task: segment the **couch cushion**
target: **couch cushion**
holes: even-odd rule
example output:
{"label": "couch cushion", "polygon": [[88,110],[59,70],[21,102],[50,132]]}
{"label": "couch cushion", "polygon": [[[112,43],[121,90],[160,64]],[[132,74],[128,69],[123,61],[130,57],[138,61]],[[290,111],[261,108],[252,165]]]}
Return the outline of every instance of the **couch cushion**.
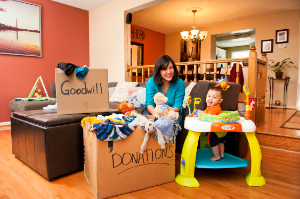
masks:
{"label": "couch cushion", "polygon": [[50,87],[51,95],[52,98],[56,98],[56,91],[55,82],[51,82],[53,83],[50,83]]}
{"label": "couch cushion", "polygon": [[118,83],[119,82],[109,82],[108,84],[108,88],[112,87],[116,87]]}
{"label": "couch cushion", "polygon": [[136,87],[143,87],[147,84],[146,80],[145,82],[139,82]]}
{"label": "couch cushion", "polygon": [[[118,102],[109,102],[109,108],[112,109],[117,109],[117,105],[121,104]],[[139,113],[142,114],[145,110],[145,108],[143,107],[142,108],[138,108],[134,109]]]}
{"label": "couch cushion", "polygon": [[56,103],[56,101],[19,101],[11,100],[9,103],[9,108],[12,112],[17,111],[21,111],[36,110],[43,109],[43,107],[47,107],[49,105],[55,105]]}

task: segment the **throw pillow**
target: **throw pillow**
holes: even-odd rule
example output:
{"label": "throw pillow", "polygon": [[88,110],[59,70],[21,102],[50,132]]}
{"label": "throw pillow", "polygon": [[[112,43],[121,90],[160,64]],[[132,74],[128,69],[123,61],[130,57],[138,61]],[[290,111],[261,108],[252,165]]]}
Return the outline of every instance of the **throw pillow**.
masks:
{"label": "throw pillow", "polygon": [[[187,100],[187,99],[189,96],[191,91],[196,84],[195,82],[191,82],[185,89],[185,92],[184,101]],[[183,101],[183,107],[185,107],[185,105]]]}
{"label": "throw pillow", "polygon": [[139,83],[137,82],[119,82],[117,85],[115,90],[111,97],[110,96],[109,101],[114,102],[127,102],[128,100],[128,94],[127,87],[134,87]]}
{"label": "throw pillow", "polygon": [[135,88],[139,88],[133,92],[129,92],[129,96],[128,103],[133,103],[135,107],[135,108],[139,108],[144,107],[145,102],[146,100],[145,101],[146,92],[146,88],[138,87]]}
{"label": "throw pillow", "polygon": [[108,88],[109,92],[109,98],[112,96],[116,88],[117,87],[110,87]]}

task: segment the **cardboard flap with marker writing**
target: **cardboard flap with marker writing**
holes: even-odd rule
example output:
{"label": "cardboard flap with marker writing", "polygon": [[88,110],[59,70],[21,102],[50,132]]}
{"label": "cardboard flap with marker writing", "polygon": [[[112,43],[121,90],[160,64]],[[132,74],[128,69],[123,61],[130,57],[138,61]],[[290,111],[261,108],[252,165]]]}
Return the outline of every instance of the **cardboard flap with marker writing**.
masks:
{"label": "cardboard flap with marker writing", "polygon": [[80,79],[76,77],[76,73],[75,71],[69,76],[66,75],[62,69],[56,68],[55,77],[56,90],[57,106],[57,114],[61,115],[62,114],[86,113],[99,112],[106,112],[109,110],[108,85],[108,69],[90,69],[84,78]]}
{"label": "cardboard flap with marker writing", "polygon": [[161,149],[156,139],[150,137],[148,141],[146,151],[142,154],[140,154],[141,145],[143,142],[145,134],[141,127],[136,128],[132,134],[124,140],[120,141],[110,142],[97,140],[96,135],[92,132],[88,132],[88,125],[85,126],[84,133],[85,157],[84,174],[95,195],[98,199],[105,198],[130,192],[169,182],[175,181],[175,146],[167,143],[165,149]]}

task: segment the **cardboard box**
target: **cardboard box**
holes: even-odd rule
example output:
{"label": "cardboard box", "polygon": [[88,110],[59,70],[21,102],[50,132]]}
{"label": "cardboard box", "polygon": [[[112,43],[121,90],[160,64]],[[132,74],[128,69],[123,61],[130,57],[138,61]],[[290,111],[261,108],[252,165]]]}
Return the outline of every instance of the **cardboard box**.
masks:
{"label": "cardboard box", "polygon": [[57,108],[57,115],[66,114],[82,113],[103,112],[108,112],[109,108],[108,82],[108,69],[90,69],[84,78],[80,79],[76,77],[76,73],[75,71],[69,76],[66,75],[62,69],[56,68],[55,79],[56,88]]}
{"label": "cardboard box", "polygon": [[142,189],[161,184],[174,181],[175,177],[175,145],[167,144],[166,145],[165,149],[161,149],[156,139],[150,137],[148,141],[146,151],[142,154],[140,154],[140,150],[145,134],[141,127],[137,127],[133,133],[124,140],[120,141],[110,142],[98,140],[94,132],[89,132],[90,125],[86,122],[84,130],[85,161],[84,168],[84,175],[97,199],[105,198],[122,194]]}

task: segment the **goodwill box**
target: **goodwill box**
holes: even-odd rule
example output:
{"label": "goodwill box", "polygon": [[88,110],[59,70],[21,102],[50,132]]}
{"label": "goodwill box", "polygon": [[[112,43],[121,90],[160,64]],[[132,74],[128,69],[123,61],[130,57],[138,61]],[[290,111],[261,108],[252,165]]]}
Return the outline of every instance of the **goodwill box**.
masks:
{"label": "goodwill box", "polygon": [[83,113],[104,112],[108,112],[109,108],[108,81],[108,69],[90,69],[83,79],[76,78],[76,73],[75,71],[69,76],[66,75],[62,69],[56,68],[55,79],[56,87],[57,109],[57,115],[66,114]]}
{"label": "goodwill box", "polygon": [[141,127],[137,127],[125,140],[117,141],[104,141],[98,140],[95,133],[89,131],[90,125],[86,122],[84,130],[85,164],[84,162],[84,174],[93,192],[98,199],[110,197],[138,190],[165,183],[174,181],[175,177],[175,145],[166,144],[165,149],[161,149],[156,139],[149,137],[146,149],[143,154],[140,154],[140,150],[144,139],[145,133]]}

